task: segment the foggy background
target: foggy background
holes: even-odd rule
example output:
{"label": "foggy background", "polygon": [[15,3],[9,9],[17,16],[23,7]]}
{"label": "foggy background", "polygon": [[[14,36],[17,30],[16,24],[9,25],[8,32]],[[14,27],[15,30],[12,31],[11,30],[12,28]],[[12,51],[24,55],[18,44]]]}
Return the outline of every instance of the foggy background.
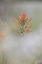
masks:
{"label": "foggy background", "polygon": [[[5,36],[4,35],[1,39],[0,37],[0,64],[42,64],[42,0],[37,0],[39,1],[35,0],[0,0],[0,21],[2,21],[2,24],[0,24],[0,32],[3,32]],[[25,34],[22,36],[15,33],[19,30],[17,29],[19,28],[15,27],[15,24],[18,24],[15,20],[17,16],[19,16],[21,14],[24,13],[26,13],[27,17],[32,17],[32,21],[29,23],[35,25],[31,28],[32,30],[33,31],[28,34]]]}

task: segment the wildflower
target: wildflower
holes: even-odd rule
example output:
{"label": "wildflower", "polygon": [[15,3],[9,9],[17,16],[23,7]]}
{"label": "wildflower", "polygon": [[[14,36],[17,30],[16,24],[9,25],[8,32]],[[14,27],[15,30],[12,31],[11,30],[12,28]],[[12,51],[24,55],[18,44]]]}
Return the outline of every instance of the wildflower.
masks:
{"label": "wildflower", "polygon": [[[16,25],[17,27],[20,27],[20,32],[18,32],[18,34],[23,34],[24,32],[30,32],[31,31],[31,26],[33,26],[33,25],[27,25],[25,26],[26,23],[30,22],[32,20],[32,17],[31,18],[26,18],[26,14],[23,13],[23,14],[20,15],[20,16],[15,19],[20,24],[20,26],[19,25]],[[21,27],[20,26],[21,26]],[[25,27],[24,26],[25,26]]]}

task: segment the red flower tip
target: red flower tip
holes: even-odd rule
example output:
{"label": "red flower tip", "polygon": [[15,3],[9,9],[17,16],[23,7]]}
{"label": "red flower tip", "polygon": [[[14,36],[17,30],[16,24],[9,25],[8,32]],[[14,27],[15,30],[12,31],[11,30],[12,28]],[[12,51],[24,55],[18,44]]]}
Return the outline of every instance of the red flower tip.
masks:
{"label": "red flower tip", "polygon": [[20,15],[20,19],[23,20],[27,19],[26,18],[26,13],[25,15],[24,13]]}

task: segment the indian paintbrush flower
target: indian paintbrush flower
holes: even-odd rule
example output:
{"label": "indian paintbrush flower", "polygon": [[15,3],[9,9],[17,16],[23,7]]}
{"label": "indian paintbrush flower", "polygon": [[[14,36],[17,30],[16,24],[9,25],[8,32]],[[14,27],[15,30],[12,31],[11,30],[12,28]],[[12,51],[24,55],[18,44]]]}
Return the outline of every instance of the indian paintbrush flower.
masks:
{"label": "indian paintbrush flower", "polygon": [[[26,25],[26,24],[32,20],[32,18],[26,18],[26,14],[23,13],[23,14],[21,14],[20,16],[15,19],[20,24],[21,27],[19,27],[19,25],[16,26],[20,28],[20,31],[18,31],[18,34],[23,34],[24,32],[27,32],[28,33],[28,32],[31,32],[31,26],[33,26],[33,25]],[[25,25],[26,25],[26,26]]]}

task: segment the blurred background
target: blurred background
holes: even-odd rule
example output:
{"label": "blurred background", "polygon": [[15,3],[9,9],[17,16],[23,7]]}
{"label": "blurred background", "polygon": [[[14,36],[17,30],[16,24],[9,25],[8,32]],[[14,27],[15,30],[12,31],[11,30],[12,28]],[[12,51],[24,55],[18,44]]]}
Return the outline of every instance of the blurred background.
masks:
{"label": "blurred background", "polygon": [[[0,0],[0,21],[2,21],[2,23],[0,23],[0,32],[3,32],[4,36],[2,37],[0,37],[0,64],[42,64],[42,0]],[[24,13],[28,16],[26,17],[32,17],[32,21],[29,23],[35,25],[31,28],[32,30],[33,31],[28,34],[24,34],[23,36],[16,34],[19,29],[16,27],[15,28],[15,24],[18,24],[15,20],[17,16],[19,16],[21,14]]]}

